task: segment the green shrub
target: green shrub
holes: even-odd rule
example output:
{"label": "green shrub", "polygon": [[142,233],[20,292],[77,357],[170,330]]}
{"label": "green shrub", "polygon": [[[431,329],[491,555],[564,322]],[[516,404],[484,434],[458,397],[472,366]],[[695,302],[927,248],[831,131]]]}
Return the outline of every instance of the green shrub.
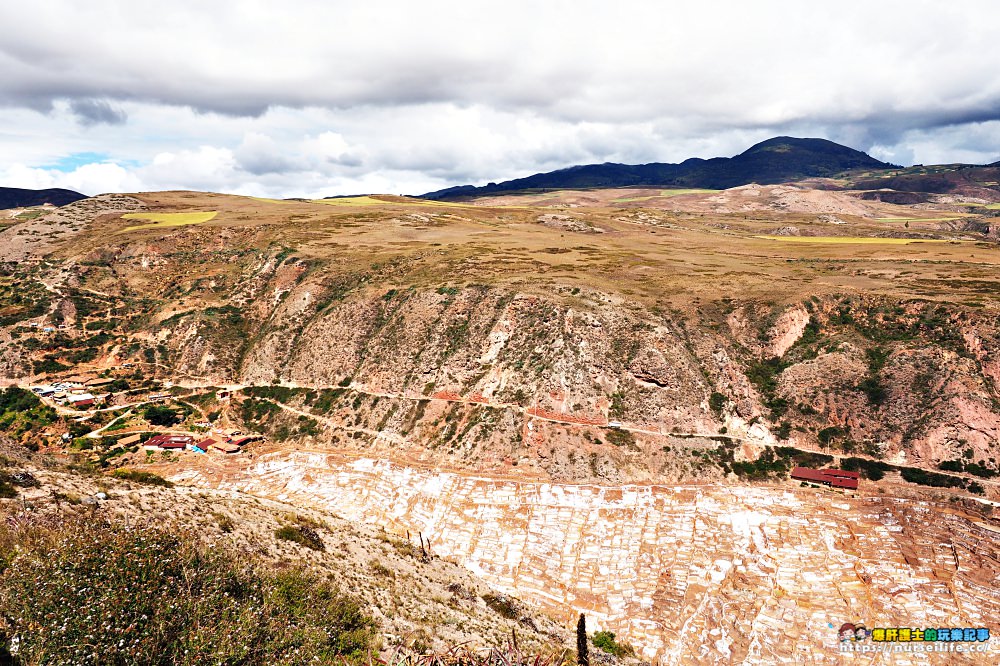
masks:
{"label": "green shrub", "polygon": [[878,461],[873,461],[854,457],[846,458],[841,461],[841,468],[850,471],[858,471],[864,478],[875,481],[881,480],[885,475],[885,473],[896,469],[891,465]]}
{"label": "green shrub", "polygon": [[788,367],[788,363],[777,357],[773,357],[762,361],[752,361],[747,369],[746,376],[754,385],[761,394],[763,403],[771,410],[771,420],[775,421],[785,414],[789,406],[788,400],[777,396],[778,376]]}
{"label": "green shrub", "polygon": [[858,389],[862,391],[866,396],[871,404],[877,406],[881,406],[888,397],[889,393],[888,388],[884,385],[879,377],[874,375],[866,378],[858,385]]}
{"label": "green shrub", "polygon": [[339,663],[342,658],[360,662],[372,646],[373,621],[364,615],[357,603],[314,575],[296,569],[274,572],[253,567],[218,545],[210,550],[202,549],[195,535],[175,535],[150,527],[121,528],[99,523],[75,522],[52,528],[22,527],[16,532],[0,526],[0,565],[7,564],[0,581],[0,636],[19,643],[19,657],[23,663],[110,664],[207,664]]}
{"label": "green shrub", "polygon": [[934,487],[955,487],[962,488],[966,486],[966,480],[959,477],[927,471],[922,469],[909,467],[901,467],[900,471],[903,479],[909,482]]}
{"label": "green shrub", "polygon": [[821,429],[817,434],[818,440],[823,446],[829,446],[832,441],[838,438],[845,436],[847,432],[844,428],[834,426]]}
{"label": "green shrub", "polygon": [[712,411],[717,414],[720,414],[727,401],[726,395],[718,392],[712,392],[709,398],[709,406]]}
{"label": "green shrub", "polygon": [[164,487],[173,487],[173,483],[154,473],[137,470],[127,469],[117,469],[112,472],[112,476],[119,479],[131,481],[148,485],[152,485]]}
{"label": "green shrub", "polygon": [[605,436],[608,442],[619,447],[624,447],[632,449],[636,448],[634,436],[629,430],[610,429],[606,432]]}
{"label": "green shrub", "polygon": [[604,651],[617,657],[634,656],[634,649],[626,643],[616,641],[615,633],[607,631],[599,631],[594,634],[592,641],[594,646]]}
{"label": "green shrub", "polygon": [[493,610],[503,617],[509,619],[517,619],[520,613],[516,603],[512,598],[502,594],[497,594],[487,593],[482,596],[485,603]]}
{"label": "green shrub", "polygon": [[144,412],[144,417],[150,424],[165,427],[169,427],[180,422],[182,417],[177,411],[168,407],[159,405],[149,405]]}
{"label": "green shrub", "polygon": [[275,531],[275,536],[280,539],[297,543],[313,550],[324,551],[325,547],[317,531],[311,527],[304,525],[285,525]]}
{"label": "green shrub", "polygon": [[17,387],[9,387],[0,391],[0,430],[17,437],[36,429],[42,428],[57,421],[58,417],[56,412],[51,407],[45,406],[33,392]]}
{"label": "green shrub", "polygon": [[944,471],[959,472],[964,472],[964,466],[962,460],[949,460],[940,462],[938,465],[938,468]]}

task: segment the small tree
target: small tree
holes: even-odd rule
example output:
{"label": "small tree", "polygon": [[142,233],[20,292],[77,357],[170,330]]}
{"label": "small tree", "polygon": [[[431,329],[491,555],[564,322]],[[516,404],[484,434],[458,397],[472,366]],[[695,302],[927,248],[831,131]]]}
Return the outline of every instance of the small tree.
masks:
{"label": "small tree", "polygon": [[169,427],[181,421],[181,417],[176,411],[165,406],[151,405],[145,409],[144,415],[147,421],[153,425]]}
{"label": "small tree", "polygon": [[711,410],[718,415],[720,415],[727,401],[727,399],[725,395],[719,392],[712,392],[709,399],[709,405]]}
{"label": "small tree", "polygon": [[581,612],[577,626],[577,659],[579,666],[589,666],[589,654],[586,627],[585,615]]}

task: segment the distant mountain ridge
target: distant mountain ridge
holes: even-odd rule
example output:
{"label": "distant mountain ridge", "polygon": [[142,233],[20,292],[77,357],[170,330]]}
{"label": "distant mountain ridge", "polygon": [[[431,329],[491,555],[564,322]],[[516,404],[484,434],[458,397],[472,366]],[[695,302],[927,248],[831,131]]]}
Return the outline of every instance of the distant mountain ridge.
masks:
{"label": "distant mountain ridge", "polygon": [[421,195],[429,199],[443,199],[492,194],[525,189],[568,189],[634,187],[642,186],[723,189],[752,183],[771,184],[813,177],[823,177],[858,168],[887,169],[897,166],[874,159],[865,153],[825,139],[780,136],[764,141],[731,158],[690,158],[678,164],[656,163],[633,165],[610,163],[577,166],[479,187],[469,185],[449,188]]}
{"label": "distant mountain ridge", "polygon": [[37,190],[0,187],[0,209],[43,205],[47,203],[56,206],[61,206],[88,198],[87,196],[71,190],[55,188]]}

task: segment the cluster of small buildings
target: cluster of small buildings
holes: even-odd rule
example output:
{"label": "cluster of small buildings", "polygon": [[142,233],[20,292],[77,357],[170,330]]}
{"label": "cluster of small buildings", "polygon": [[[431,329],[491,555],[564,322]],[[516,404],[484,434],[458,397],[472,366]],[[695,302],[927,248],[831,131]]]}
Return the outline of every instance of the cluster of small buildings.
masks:
{"label": "cluster of small buildings", "polygon": [[859,472],[837,469],[822,469],[818,470],[800,466],[794,468],[791,472],[792,479],[825,485],[835,488],[854,490],[858,489],[859,483]]}
{"label": "cluster of small buildings", "polygon": [[68,406],[77,409],[84,409],[92,407],[97,404],[104,404],[108,394],[101,391],[115,380],[96,378],[71,377],[46,385],[35,386],[31,389],[37,396],[49,398],[59,404]]}
{"label": "cluster of small buildings", "polygon": [[30,322],[29,326],[33,328],[37,328],[41,329],[45,333],[53,333],[59,330],[66,330],[72,327],[65,324],[61,324],[57,326],[49,325],[44,324],[39,322]]}
{"label": "cluster of small buildings", "polygon": [[[217,431],[214,435],[200,439],[188,434],[173,434],[167,433],[155,435],[143,443],[144,449],[149,450],[182,451],[186,450],[198,453],[206,453],[210,451],[226,454],[235,454],[240,452],[244,446],[252,442],[260,440],[262,436],[252,435],[245,435],[236,429],[235,430]],[[138,443],[141,439],[139,435],[133,435],[117,442],[126,446]]]}

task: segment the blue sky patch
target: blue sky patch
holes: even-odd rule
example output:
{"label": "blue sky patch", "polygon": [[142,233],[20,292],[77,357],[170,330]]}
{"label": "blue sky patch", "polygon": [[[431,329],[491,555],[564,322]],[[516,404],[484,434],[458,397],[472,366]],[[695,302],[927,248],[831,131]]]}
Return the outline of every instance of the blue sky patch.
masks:
{"label": "blue sky patch", "polygon": [[70,172],[81,166],[86,164],[103,162],[108,160],[110,156],[106,153],[96,152],[78,152],[60,158],[54,162],[43,166],[42,168],[50,169],[65,172]]}

